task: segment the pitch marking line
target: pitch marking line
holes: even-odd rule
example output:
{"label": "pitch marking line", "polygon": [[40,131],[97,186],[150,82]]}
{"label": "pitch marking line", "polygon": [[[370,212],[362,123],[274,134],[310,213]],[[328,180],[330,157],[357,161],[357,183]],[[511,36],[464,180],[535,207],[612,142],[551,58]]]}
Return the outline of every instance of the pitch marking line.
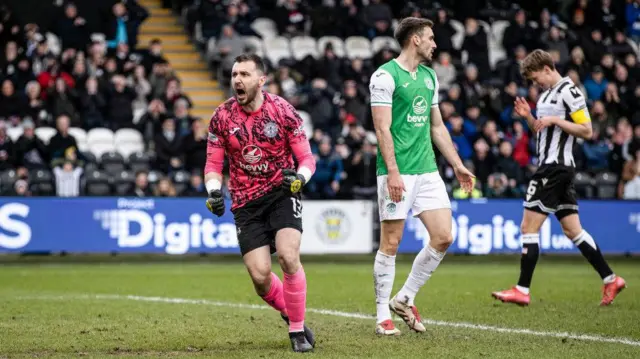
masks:
{"label": "pitch marking line", "polygon": [[[620,344],[640,347],[640,341],[626,338],[606,337],[596,335],[561,332],[538,331],[527,329],[509,328],[476,324],[465,322],[451,322],[427,319],[423,319],[423,323],[429,325],[447,327],[462,328],[503,333],[528,335],[544,337],[564,338],[585,341]],[[123,295],[99,294],[97,295],[44,296],[36,296],[20,297],[24,299],[49,300],[81,299],[92,300],[90,299],[107,300],[122,300],[182,304],[194,304],[233,308],[246,309],[273,310],[271,307],[264,305],[222,302],[203,299],[194,299],[129,295]],[[331,316],[358,319],[374,320],[375,316],[358,313],[345,312],[325,309],[307,308],[307,313],[314,313]]]}

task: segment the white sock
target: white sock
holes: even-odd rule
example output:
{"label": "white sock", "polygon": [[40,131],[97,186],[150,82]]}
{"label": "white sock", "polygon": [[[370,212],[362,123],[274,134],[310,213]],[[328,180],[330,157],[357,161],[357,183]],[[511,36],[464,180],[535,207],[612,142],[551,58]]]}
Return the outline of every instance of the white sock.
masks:
{"label": "white sock", "polygon": [[428,245],[421,250],[414,260],[412,269],[403,287],[398,293],[396,299],[411,306],[414,302],[415,297],[420,289],[431,276],[440,263],[446,253],[440,252]]}
{"label": "white sock", "polygon": [[517,285],[516,288],[517,290],[526,295],[528,295],[530,291],[530,289],[526,287],[524,287]]}
{"label": "white sock", "polygon": [[393,286],[395,274],[395,256],[390,256],[378,251],[375,258],[373,273],[374,279],[374,286],[376,298],[377,323],[380,323],[391,318],[390,310],[388,306]]}
{"label": "white sock", "polygon": [[608,284],[614,282],[616,278],[616,276],[615,274],[611,274],[603,279],[604,284]]}

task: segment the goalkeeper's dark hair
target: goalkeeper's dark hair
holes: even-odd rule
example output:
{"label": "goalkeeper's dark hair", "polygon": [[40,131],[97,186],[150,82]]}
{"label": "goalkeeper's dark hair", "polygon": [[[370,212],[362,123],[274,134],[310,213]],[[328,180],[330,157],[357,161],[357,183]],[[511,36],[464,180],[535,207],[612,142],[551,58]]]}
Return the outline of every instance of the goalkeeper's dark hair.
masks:
{"label": "goalkeeper's dark hair", "polygon": [[255,54],[250,54],[246,53],[240,55],[235,58],[235,62],[239,63],[246,62],[253,62],[255,65],[257,70],[263,73],[265,72],[265,64],[261,57]]}
{"label": "goalkeeper's dark hair", "polygon": [[394,36],[397,41],[404,49],[407,45],[411,37],[416,34],[421,36],[424,29],[428,27],[432,28],[434,24],[432,21],[427,19],[414,17],[408,17],[401,20],[398,25],[395,31]]}

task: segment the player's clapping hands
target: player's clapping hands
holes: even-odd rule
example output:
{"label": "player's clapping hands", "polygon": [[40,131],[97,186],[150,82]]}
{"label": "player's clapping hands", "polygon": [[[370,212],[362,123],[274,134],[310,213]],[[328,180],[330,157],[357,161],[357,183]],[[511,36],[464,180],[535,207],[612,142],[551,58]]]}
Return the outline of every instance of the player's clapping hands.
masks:
{"label": "player's clapping hands", "polygon": [[515,101],[514,102],[514,110],[517,114],[517,115],[522,117],[525,118],[529,117],[531,114],[531,109],[527,101],[522,97],[516,97]]}
{"label": "player's clapping hands", "polygon": [[206,206],[211,213],[219,217],[223,215],[225,211],[225,206],[224,199],[220,190],[214,190],[209,193],[209,197],[206,202]]}
{"label": "player's clapping hands", "polygon": [[282,173],[283,177],[282,188],[284,192],[294,194],[300,192],[302,188],[306,183],[305,177],[291,169],[283,169]]}

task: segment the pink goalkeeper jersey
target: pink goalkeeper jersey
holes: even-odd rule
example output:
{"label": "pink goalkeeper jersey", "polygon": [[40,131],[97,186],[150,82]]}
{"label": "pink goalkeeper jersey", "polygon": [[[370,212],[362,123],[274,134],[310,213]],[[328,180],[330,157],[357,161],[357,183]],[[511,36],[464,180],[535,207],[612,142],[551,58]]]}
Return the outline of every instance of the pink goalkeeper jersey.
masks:
{"label": "pink goalkeeper jersey", "polygon": [[222,169],[222,159],[225,154],[229,162],[230,179],[229,188],[233,202],[232,209],[238,208],[265,195],[281,184],[283,178],[282,169],[295,169],[293,154],[301,165],[305,162],[312,162],[311,169],[315,169],[315,162],[309,148],[309,143],[302,126],[302,120],[293,106],[280,97],[263,92],[264,102],[260,109],[253,113],[246,113],[235,99],[231,98],[217,108],[212,117],[209,127],[207,162],[205,173],[213,171],[219,173]]}

